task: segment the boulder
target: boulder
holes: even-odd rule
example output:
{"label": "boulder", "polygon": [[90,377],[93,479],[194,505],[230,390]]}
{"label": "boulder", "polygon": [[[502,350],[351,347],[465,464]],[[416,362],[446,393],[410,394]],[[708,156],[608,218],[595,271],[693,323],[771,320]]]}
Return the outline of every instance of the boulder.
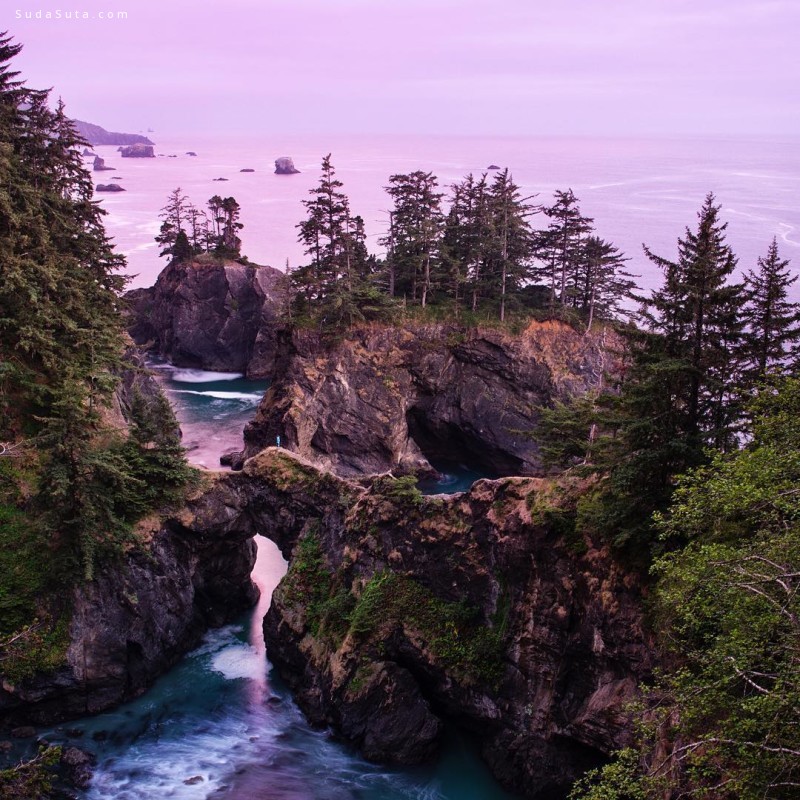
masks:
{"label": "boulder", "polygon": [[488,170],[499,170],[500,168],[499,166],[495,164],[492,164],[487,167]]}
{"label": "boulder", "polygon": [[121,192],[126,190],[117,184],[98,184],[95,188],[95,192]]}
{"label": "boulder", "polygon": [[187,151],[185,154],[189,156],[196,157],[197,155],[197,153],[193,151]]}
{"label": "boulder", "polygon": [[226,182],[230,179],[223,177],[219,177],[212,180],[215,182]]}
{"label": "boulder", "polygon": [[244,168],[239,171],[242,173],[254,173],[255,171],[255,169],[251,168]]}
{"label": "boulder", "polygon": [[151,158],[155,157],[153,146],[140,143],[127,146],[120,148],[121,156],[127,158]]}
{"label": "boulder", "polygon": [[96,154],[88,149],[89,148],[84,148],[82,155],[84,157],[92,157],[92,158],[96,157]]}
{"label": "boulder", "polygon": [[300,171],[295,168],[293,161],[291,157],[280,157],[275,160],[275,174],[282,175],[298,174]]}

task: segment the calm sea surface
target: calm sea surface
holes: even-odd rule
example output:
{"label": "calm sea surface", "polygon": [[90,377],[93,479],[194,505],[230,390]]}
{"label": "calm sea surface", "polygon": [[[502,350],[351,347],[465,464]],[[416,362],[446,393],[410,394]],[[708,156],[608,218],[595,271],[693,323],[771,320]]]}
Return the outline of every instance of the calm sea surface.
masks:
{"label": "calm sea surface", "polygon": [[[657,272],[642,254],[642,242],[667,258],[675,255],[676,239],[694,220],[706,194],[712,190],[723,207],[723,219],[729,223],[729,239],[744,268],[751,268],[775,235],[785,257],[798,259],[800,247],[800,140],[716,139],[535,138],[340,136],[278,138],[270,135],[223,138],[194,133],[163,139],[155,132],[156,159],[122,159],[114,146],[94,148],[114,170],[95,174],[96,182],[118,182],[127,192],[98,196],[109,213],[105,224],[128,259],[130,273],[137,275],[131,286],[151,286],[164,263],[153,240],[160,224],[158,215],[170,191],[179,186],[199,207],[214,194],[233,195],[242,206],[243,252],[254,261],[279,267],[304,263],[294,227],[305,216],[301,201],[318,181],[321,157],[329,152],[354,211],[365,219],[371,250],[380,251],[378,240],[387,230],[389,199],[383,189],[390,174],[421,169],[435,172],[444,188],[470,172],[481,173],[491,164],[508,167],[526,194],[539,193],[536,202],[549,203],[554,189],[572,188],[581,200],[582,212],[594,218],[598,234],[612,241],[631,257],[630,268],[641,276],[642,285],[649,288],[658,280]],[[301,173],[293,176],[274,176],[274,158],[290,155]]]}

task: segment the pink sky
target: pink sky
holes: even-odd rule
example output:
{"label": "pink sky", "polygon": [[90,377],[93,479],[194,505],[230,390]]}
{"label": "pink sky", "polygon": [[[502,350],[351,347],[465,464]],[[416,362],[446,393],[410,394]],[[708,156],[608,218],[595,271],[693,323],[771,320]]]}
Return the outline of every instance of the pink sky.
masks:
{"label": "pink sky", "polygon": [[[787,0],[505,0],[233,0],[224,3],[195,0],[11,0],[0,12],[0,24],[26,46],[17,63],[32,87],[52,86],[64,98],[72,115],[116,130],[203,131],[211,133],[256,128],[289,133],[352,132],[520,134],[797,134],[800,130],[800,1]],[[127,12],[127,19],[24,19],[25,12],[62,10]]]}

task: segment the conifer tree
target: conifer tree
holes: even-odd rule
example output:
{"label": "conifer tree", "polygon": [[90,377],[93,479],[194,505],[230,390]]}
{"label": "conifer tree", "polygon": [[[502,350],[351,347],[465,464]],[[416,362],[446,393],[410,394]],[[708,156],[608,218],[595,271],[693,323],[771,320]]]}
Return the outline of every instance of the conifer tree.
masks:
{"label": "conifer tree", "polygon": [[359,320],[379,318],[388,313],[389,299],[380,293],[372,282],[375,260],[368,255],[363,218],[351,214],[349,199],[341,190],[342,184],[335,176],[335,171],[329,153],[322,161],[322,172],[319,184],[310,190],[311,198],[303,201],[308,213],[307,219],[298,224],[298,239],[303,244],[309,260],[307,264],[293,271],[289,281],[295,292],[293,307],[298,314],[307,314],[323,327],[335,329]]}
{"label": "conifer tree", "polygon": [[391,176],[386,191],[394,201],[389,234],[383,241],[389,248],[387,257],[390,277],[389,282],[395,293],[401,293],[411,301],[425,307],[433,290],[440,283],[441,245],[441,236],[444,224],[444,217],[441,208],[442,193],[436,191],[439,182],[433,174],[419,171],[408,174],[396,174]]}
{"label": "conifer tree", "polygon": [[534,241],[528,218],[536,211],[528,202],[532,197],[523,198],[507,168],[496,175],[489,192],[489,208],[491,215],[490,263],[488,264],[489,278],[496,287],[496,293],[499,297],[499,319],[504,322],[508,297],[517,293],[530,276],[530,263],[532,258]]}
{"label": "conifer tree", "polygon": [[578,286],[580,282],[579,267],[581,259],[583,238],[592,231],[592,219],[582,215],[577,198],[571,188],[566,191],[556,190],[554,204],[542,210],[552,220],[545,236],[541,237],[540,244],[551,293],[551,307],[559,302],[561,306],[575,305]]}
{"label": "conifer tree", "polygon": [[789,261],[780,257],[777,242],[774,238],[765,256],[758,259],[756,269],[748,271],[745,276],[746,302],[744,308],[744,319],[747,325],[745,338],[746,376],[749,385],[764,379],[770,369],[784,365],[797,357],[800,334],[800,304],[788,300],[788,290],[799,279],[797,275],[792,276],[789,269]]}

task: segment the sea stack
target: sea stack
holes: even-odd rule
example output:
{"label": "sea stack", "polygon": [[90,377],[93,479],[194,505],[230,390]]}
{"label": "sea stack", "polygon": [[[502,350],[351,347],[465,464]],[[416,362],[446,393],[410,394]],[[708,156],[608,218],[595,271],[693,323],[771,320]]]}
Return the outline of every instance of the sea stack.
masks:
{"label": "sea stack", "polygon": [[275,160],[275,174],[284,175],[298,174],[300,172],[294,165],[291,157],[280,157]]}
{"label": "sea stack", "polygon": [[104,160],[98,156],[95,156],[93,164],[93,171],[113,171],[113,167],[106,166]]}
{"label": "sea stack", "polygon": [[111,183],[113,184],[98,184],[95,189],[96,192],[121,192],[126,190],[117,184]]}
{"label": "sea stack", "polygon": [[121,156],[127,158],[151,158],[155,157],[153,146],[139,143],[127,146],[121,148]]}

